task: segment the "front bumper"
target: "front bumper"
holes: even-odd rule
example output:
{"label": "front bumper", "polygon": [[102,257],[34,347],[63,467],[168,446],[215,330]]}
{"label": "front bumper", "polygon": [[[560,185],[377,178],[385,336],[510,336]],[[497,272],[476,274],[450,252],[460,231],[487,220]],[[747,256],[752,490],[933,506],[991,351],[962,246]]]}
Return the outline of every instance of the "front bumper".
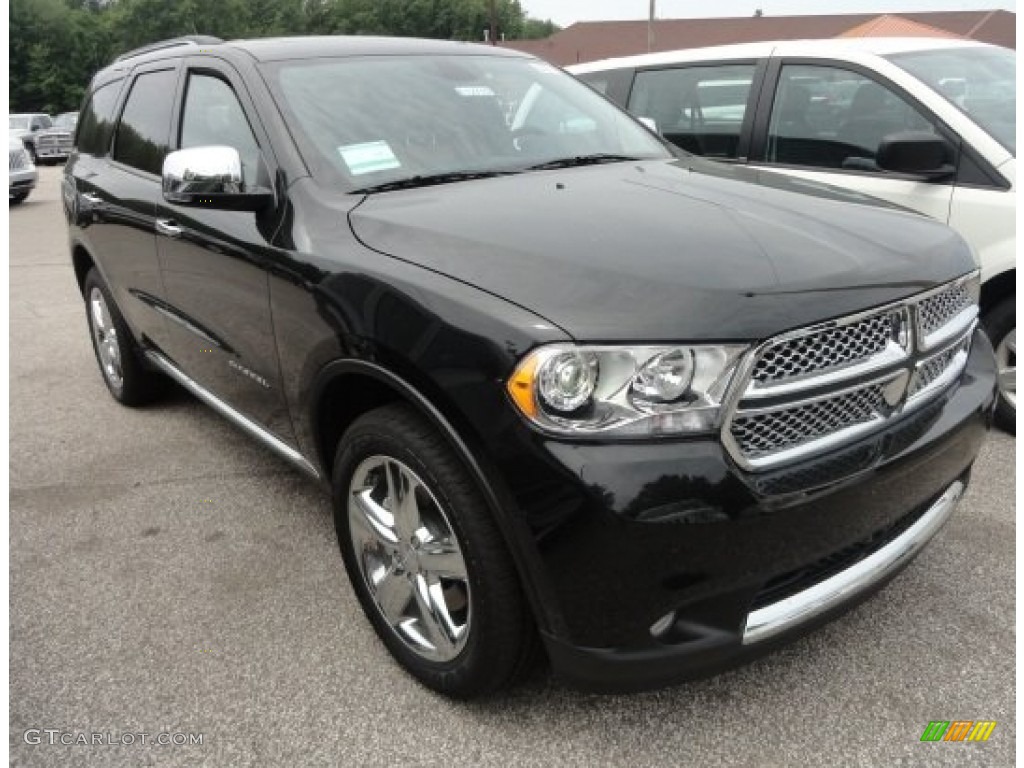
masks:
{"label": "front bumper", "polygon": [[590,689],[623,691],[648,688],[714,673],[762,653],[826,621],[875,591],[912,559],[952,512],[989,426],[995,399],[995,362],[986,336],[977,330],[966,367],[959,380],[932,401],[876,433],[840,449],[770,473],[746,473],[729,458],[716,438],[643,445],[536,443],[543,460],[519,463],[529,467],[528,489],[518,492],[519,518],[528,526],[539,566],[527,574],[529,592],[543,604],[542,633],[555,673],[569,682]]}
{"label": "front bumper", "polygon": [[31,191],[36,186],[38,179],[38,173],[35,167],[30,167],[12,171],[9,172],[9,194],[27,191]]}

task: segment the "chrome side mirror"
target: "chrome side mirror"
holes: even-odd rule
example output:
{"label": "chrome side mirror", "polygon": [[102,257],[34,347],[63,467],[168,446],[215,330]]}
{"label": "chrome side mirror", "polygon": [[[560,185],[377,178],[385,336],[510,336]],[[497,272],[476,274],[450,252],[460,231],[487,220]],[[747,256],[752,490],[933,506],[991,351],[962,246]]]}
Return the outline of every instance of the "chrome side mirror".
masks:
{"label": "chrome side mirror", "polygon": [[185,149],[169,153],[164,160],[162,172],[162,187],[165,200],[176,205],[203,207],[217,209],[255,211],[261,209],[274,200],[270,190],[258,189],[247,190],[243,178],[241,156],[234,147],[213,145]]}

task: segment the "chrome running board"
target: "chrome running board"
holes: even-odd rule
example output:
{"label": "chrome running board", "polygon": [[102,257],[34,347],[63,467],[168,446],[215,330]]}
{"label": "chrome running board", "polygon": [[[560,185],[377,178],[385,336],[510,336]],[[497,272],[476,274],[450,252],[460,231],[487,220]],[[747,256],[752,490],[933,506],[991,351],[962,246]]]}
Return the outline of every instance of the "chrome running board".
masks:
{"label": "chrome running board", "polygon": [[857,562],[849,568],[794,595],[751,612],[748,616],[742,642],[746,645],[763,641],[796,627],[843,603],[887,578],[913,558],[936,533],[948,519],[964,491],[964,484],[957,480],[945,492],[912,526],[899,536],[866,558]]}
{"label": "chrome running board", "polygon": [[191,379],[163,355],[153,350],[146,350],[145,355],[150,362],[200,400],[222,415],[229,421],[273,451],[299,469],[316,479],[320,480],[320,473],[303,455],[258,424],[236,410],[212,393]]}

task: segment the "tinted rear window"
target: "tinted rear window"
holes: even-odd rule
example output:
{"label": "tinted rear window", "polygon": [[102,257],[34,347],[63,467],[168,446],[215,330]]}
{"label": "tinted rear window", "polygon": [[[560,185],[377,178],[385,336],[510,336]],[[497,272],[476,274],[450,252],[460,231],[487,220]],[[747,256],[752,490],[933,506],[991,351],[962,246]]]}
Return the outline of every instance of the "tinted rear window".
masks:
{"label": "tinted rear window", "polygon": [[93,93],[83,109],[78,125],[76,143],[80,152],[95,155],[103,155],[107,151],[113,126],[117,98],[122,80],[118,80],[99,87]]}
{"label": "tinted rear window", "polygon": [[136,78],[126,102],[114,141],[113,158],[118,161],[147,172],[157,175],[161,174],[163,160],[168,151],[171,114],[177,74],[174,70],[163,70],[157,72],[145,73]]}

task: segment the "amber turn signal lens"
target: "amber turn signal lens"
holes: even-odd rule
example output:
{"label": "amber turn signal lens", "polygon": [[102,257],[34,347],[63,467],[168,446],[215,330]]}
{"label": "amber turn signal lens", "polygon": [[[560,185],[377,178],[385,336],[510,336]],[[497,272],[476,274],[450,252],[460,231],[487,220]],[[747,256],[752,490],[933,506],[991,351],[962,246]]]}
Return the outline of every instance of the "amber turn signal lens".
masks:
{"label": "amber turn signal lens", "polygon": [[537,365],[537,357],[532,355],[527,357],[509,380],[507,384],[508,391],[513,400],[523,413],[530,418],[535,418],[538,412],[538,408],[536,400],[534,382]]}

